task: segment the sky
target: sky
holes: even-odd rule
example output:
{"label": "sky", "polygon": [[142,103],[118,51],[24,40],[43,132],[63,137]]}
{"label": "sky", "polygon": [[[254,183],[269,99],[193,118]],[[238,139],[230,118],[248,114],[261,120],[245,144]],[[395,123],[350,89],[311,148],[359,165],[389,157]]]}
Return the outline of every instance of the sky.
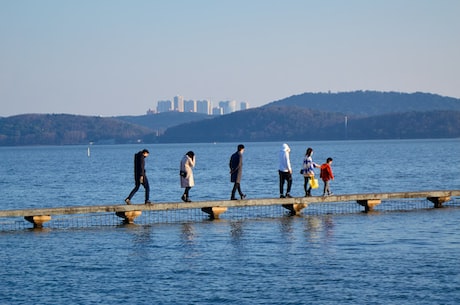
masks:
{"label": "sky", "polygon": [[454,0],[218,0],[0,0],[0,116],[4,117],[27,113],[63,113],[100,116],[143,115],[149,109],[155,109],[158,100],[171,100],[177,95],[196,100],[210,99],[215,106],[219,101],[232,100],[249,102],[250,107],[256,107],[281,99],[306,92],[342,92],[360,90],[410,92],[428,92],[460,99],[460,0]]}

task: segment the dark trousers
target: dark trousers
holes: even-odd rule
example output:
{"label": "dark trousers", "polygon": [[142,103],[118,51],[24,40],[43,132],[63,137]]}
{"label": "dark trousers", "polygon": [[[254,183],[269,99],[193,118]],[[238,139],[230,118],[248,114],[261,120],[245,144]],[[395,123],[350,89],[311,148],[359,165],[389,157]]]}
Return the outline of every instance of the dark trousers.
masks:
{"label": "dark trousers", "polygon": [[189,196],[189,192],[191,188],[192,187],[185,187],[184,194],[188,199]]}
{"label": "dark trousers", "polygon": [[304,176],[304,186],[305,196],[307,196],[311,195],[311,187],[309,183],[309,180],[312,178],[309,176]]}
{"label": "dark trousers", "polygon": [[235,182],[232,190],[231,197],[232,199],[235,198],[236,191],[238,190],[238,192],[241,198],[243,195],[243,194],[241,190],[240,183],[236,182]]}
{"label": "dark trousers", "polygon": [[287,172],[279,171],[279,182],[280,194],[283,195],[284,193],[284,184],[286,180],[287,182],[287,188],[286,192],[287,194],[290,193],[292,184],[292,177],[291,173]]}
{"label": "dark trousers", "polygon": [[144,176],[143,179],[143,183],[140,182],[140,178],[135,181],[135,186],[127,198],[131,200],[134,195],[139,189],[141,184],[142,184],[145,190],[145,201],[148,201],[149,199],[149,195],[150,191],[149,184],[147,177],[148,176]]}

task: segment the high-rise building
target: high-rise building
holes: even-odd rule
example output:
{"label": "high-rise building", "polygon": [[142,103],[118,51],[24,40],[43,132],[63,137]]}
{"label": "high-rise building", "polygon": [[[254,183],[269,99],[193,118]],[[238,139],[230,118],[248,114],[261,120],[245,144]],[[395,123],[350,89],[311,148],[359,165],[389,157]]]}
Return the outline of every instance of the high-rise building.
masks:
{"label": "high-rise building", "polygon": [[158,101],[157,104],[157,113],[159,113],[171,111],[173,110],[173,106],[171,101],[169,100],[166,100],[162,101]]}
{"label": "high-rise building", "polygon": [[211,114],[211,104],[210,100],[200,100],[198,101],[197,102],[197,111],[198,113],[209,114],[207,115]]}
{"label": "high-rise building", "polygon": [[182,96],[175,96],[174,99],[174,111],[183,112],[184,110],[184,100]]}
{"label": "high-rise building", "polygon": [[215,107],[213,108],[212,109],[212,115],[222,115],[223,113],[223,108],[219,107]]}
{"label": "high-rise building", "polygon": [[240,105],[240,110],[245,110],[249,109],[249,103],[247,102],[241,102]]}
{"label": "high-rise building", "polygon": [[236,101],[234,100],[230,101],[223,101],[219,102],[219,107],[223,109],[223,114],[228,114],[236,111]]}
{"label": "high-rise building", "polygon": [[195,100],[185,100],[184,103],[184,112],[197,112],[197,104]]}

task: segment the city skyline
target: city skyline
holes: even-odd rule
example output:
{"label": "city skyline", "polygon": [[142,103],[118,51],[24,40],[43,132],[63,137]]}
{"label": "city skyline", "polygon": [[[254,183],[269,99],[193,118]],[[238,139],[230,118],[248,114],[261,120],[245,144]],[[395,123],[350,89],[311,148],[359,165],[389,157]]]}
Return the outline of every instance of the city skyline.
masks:
{"label": "city skyline", "polygon": [[237,101],[233,100],[219,101],[218,104],[213,107],[212,101],[209,99],[204,99],[200,100],[194,99],[185,99],[182,95],[177,95],[171,100],[161,100],[157,101],[157,106],[153,111],[150,107],[147,111],[147,114],[161,113],[174,111],[179,112],[193,112],[206,114],[211,115],[221,115],[231,113],[236,111],[245,110],[249,108],[249,103],[245,101],[239,102],[239,107],[237,107]]}

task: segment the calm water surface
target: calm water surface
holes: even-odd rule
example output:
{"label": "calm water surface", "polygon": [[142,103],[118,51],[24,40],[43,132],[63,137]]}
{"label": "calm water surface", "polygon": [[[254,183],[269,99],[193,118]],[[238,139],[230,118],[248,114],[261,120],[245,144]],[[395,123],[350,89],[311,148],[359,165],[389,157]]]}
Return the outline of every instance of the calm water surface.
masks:
{"label": "calm water surface", "polygon": [[[453,205],[442,209],[423,208],[418,210],[367,213],[358,212],[290,217],[283,214],[262,218],[238,220],[226,218],[212,222],[204,218],[182,223],[139,225],[118,225],[86,228],[0,231],[0,256],[2,260],[0,294],[0,303],[5,304],[243,304],[460,304],[460,242],[459,227],[460,207]],[[0,148],[0,209],[121,203],[132,188],[132,159],[135,152],[144,146],[92,146],[89,158],[86,146],[50,147]],[[460,140],[419,140],[415,141],[380,141],[291,143],[293,168],[299,169],[307,146],[315,148],[314,161],[321,163],[328,157],[334,157],[333,168],[336,178],[330,186],[335,193],[351,193],[409,191],[436,189],[459,189]],[[182,191],[179,187],[178,168],[181,156],[188,150],[194,150],[197,156],[195,174],[196,186],[191,190],[192,200],[229,199],[231,188],[228,175],[228,159],[238,143],[224,144],[147,145],[151,152],[147,165],[153,201],[178,201]],[[244,143],[246,147],[244,158],[243,190],[252,198],[278,197],[277,152],[282,143]],[[301,176],[294,174],[293,194],[297,196],[303,195]],[[142,188],[134,198],[134,202],[143,202]]]}

